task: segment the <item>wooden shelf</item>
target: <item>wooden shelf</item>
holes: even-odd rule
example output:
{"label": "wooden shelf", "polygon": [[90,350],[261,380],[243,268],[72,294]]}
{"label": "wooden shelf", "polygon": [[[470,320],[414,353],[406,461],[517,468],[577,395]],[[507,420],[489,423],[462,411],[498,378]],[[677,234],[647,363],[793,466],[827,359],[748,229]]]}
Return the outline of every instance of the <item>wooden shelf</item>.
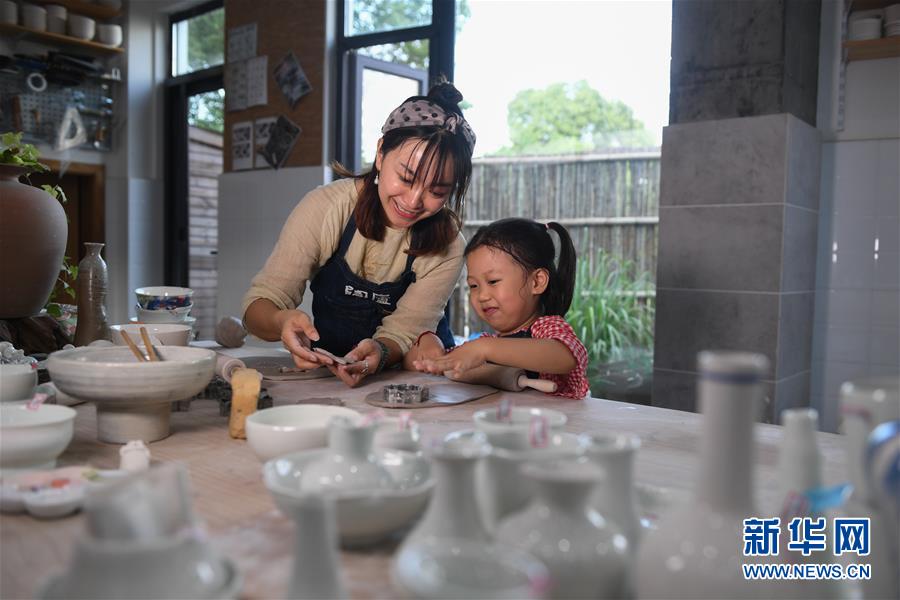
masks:
{"label": "wooden shelf", "polygon": [[900,57],[900,36],[869,40],[845,41],[842,46],[848,50],[848,62],[853,61],[878,59],[885,58]]}
{"label": "wooden shelf", "polygon": [[70,36],[35,30],[17,25],[6,24],[0,23],[0,33],[15,35],[24,38],[28,38],[40,41],[47,44],[63,45],[77,48],[94,53],[107,54],[119,54],[124,53],[124,49],[120,47],[113,47],[95,42],[83,40]]}
{"label": "wooden shelf", "polygon": [[120,16],[121,12],[119,8],[78,0],[36,0],[42,4],[52,4],[61,5],[67,8],[67,10],[73,13],[97,19],[111,19]]}

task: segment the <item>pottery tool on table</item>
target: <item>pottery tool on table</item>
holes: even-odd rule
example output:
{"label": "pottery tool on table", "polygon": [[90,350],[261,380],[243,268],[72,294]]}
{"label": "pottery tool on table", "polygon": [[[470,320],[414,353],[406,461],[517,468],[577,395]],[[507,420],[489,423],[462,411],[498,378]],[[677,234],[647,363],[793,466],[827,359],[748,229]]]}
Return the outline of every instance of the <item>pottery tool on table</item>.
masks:
{"label": "pottery tool on table", "polygon": [[555,382],[543,379],[529,378],[524,370],[519,368],[492,364],[487,364],[462,374],[458,377],[450,377],[449,371],[444,374],[449,378],[461,382],[475,384],[488,385],[505,391],[520,392],[528,388],[551,394],[558,388]]}
{"label": "pottery tool on table", "polygon": [[147,354],[150,362],[157,362],[161,360],[156,350],[152,344],[148,333],[146,327],[141,326],[139,329],[140,334],[147,350]]}
{"label": "pottery tool on table", "polygon": [[464,383],[447,383],[433,385],[393,384],[385,386],[381,389],[367,395],[365,399],[368,404],[383,408],[407,409],[454,405],[472,401],[496,393],[497,389],[484,385],[475,385]]}
{"label": "pottery tool on table", "polygon": [[236,369],[231,376],[232,395],[231,402],[231,409],[229,423],[229,434],[235,439],[246,439],[245,421],[248,416],[256,411],[262,380],[260,373],[253,369]]}
{"label": "pottery tool on table", "polygon": [[130,350],[135,355],[139,362],[145,362],[148,360],[131,339],[129,335],[126,331],[123,330],[119,332],[122,338],[126,343]]}

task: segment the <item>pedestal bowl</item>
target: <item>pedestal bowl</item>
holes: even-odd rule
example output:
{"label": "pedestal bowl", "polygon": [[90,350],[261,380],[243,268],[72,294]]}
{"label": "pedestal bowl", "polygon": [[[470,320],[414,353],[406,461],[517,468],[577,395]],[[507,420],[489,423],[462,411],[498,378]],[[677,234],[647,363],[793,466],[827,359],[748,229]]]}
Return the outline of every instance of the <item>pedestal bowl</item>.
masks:
{"label": "pedestal bowl", "polygon": [[149,443],[169,436],[169,420],[172,402],[191,398],[204,389],[213,377],[216,359],[216,353],[206,349],[187,347],[164,346],[157,348],[161,362],[139,362],[128,347],[85,347],[55,352],[48,358],[47,365],[52,381],[63,392],[78,399],[95,403],[97,407],[97,427],[99,441],[125,443],[136,438]]}

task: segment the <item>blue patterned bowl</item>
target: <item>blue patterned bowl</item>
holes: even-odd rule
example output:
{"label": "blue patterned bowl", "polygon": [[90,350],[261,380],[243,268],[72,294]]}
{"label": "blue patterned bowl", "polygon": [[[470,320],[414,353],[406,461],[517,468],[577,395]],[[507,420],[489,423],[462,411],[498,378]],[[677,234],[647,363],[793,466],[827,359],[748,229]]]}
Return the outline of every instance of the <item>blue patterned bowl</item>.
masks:
{"label": "blue patterned bowl", "polygon": [[163,310],[179,308],[191,305],[192,301],[193,290],[189,288],[170,286],[157,286],[151,287],[136,288],[135,293],[138,304],[141,308],[151,310]]}

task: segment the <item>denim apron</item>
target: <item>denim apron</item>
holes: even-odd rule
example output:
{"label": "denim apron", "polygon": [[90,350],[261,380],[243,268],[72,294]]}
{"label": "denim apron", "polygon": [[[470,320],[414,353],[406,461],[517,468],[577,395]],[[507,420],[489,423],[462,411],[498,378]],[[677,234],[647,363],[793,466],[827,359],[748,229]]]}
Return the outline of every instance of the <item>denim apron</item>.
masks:
{"label": "denim apron", "polygon": [[[399,300],[416,278],[412,265],[415,257],[408,255],[404,271],[397,281],[375,284],[353,273],[344,257],[356,231],[355,218],[352,214],[343,231],[337,251],[318,272],[311,282],[310,287],[313,294],[313,307],[314,324],[321,337],[316,344],[339,356],[346,355],[360,340],[372,337],[385,316],[389,315],[395,311]],[[446,348],[451,348],[454,344],[446,309],[436,331]]]}

